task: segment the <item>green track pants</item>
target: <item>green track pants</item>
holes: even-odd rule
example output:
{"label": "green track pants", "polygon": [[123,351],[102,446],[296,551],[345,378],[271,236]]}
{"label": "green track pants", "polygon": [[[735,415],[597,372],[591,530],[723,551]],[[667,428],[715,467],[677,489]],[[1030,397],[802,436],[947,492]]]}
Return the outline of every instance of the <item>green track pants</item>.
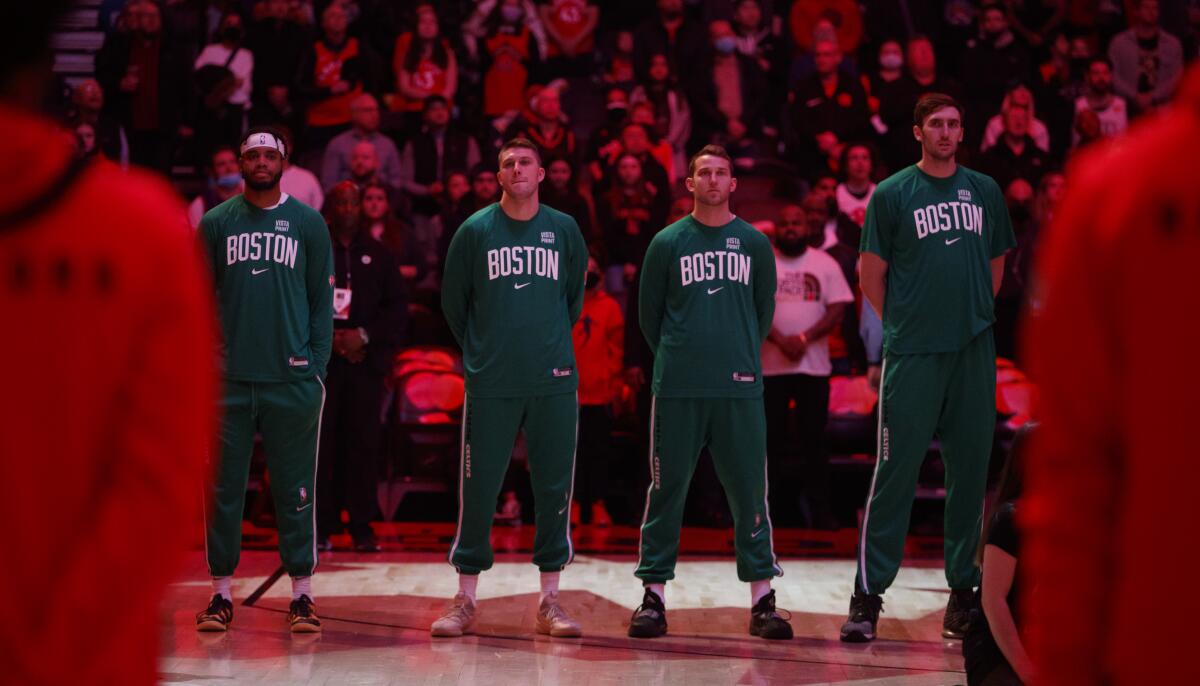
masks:
{"label": "green track pants", "polygon": [[877,459],[860,531],[856,588],[865,593],[881,594],[892,584],[901,563],[919,471],[934,435],[938,435],[945,469],[946,492],[944,534],[945,573],[950,589],[967,589],[979,584],[975,555],[981,531],[987,474],[996,418],[995,391],[996,367],[992,331],[988,328],[959,352],[909,355],[885,355],[882,373],[877,441]]}

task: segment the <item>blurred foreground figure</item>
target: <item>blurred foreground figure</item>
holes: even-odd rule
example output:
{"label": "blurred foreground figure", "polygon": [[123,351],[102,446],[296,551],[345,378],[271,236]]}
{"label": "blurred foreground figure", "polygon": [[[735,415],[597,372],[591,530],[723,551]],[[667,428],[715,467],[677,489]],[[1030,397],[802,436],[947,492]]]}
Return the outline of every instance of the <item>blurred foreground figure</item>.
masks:
{"label": "blurred foreground figure", "polygon": [[[1027,467],[1027,503],[1021,517],[1028,543],[1028,576],[1023,582],[1029,643],[1041,685],[1200,683],[1200,666],[1180,645],[1181,628],[1200,612],[1200,597],[1187,589],[1187,576],[1200,562],[1194,518],[1195,480],[1200,471],[1195,435],[1200,366],[1188,355],[1170,355],[1171,341],[1193,341],[1200,330],[1194,315],[1177,316],[1180,307],[1193,308],[1200,291],[1194,265],[1200,250],[1200,195],[1195,182],[1200,169],[1200,72],[1193,71],[1173,106],[1117,142],[1081,156],[1069,174],[1069,189],[1047,237],[1040,268],[1041,304],[1031,322],[1028,353],[1043,394],[1042,429]],[[1170,339],[1150,334],[1172,321]]]}
{"label": "blurred foreground figure", "polygon": [[0,400],[0,535],[4,548],[0,577],[6,621],[0,623],[0,682],[18,684],[152,684],[158,643],[158,604],[188,541],[177,533],[199,510],[196,489],[213,420],[212,317],[208,286],[180,202],[166,184],[141,173],[127,175],[110,162],[74,160],[72,143],[48,121],[33,114],[50,75],[47,47],[51,26],[67,2],[49,1],[29,6],[21,19],[0,29],[0,187],[0,307],[5,323],[0,340],[0,354],[10,365]]}

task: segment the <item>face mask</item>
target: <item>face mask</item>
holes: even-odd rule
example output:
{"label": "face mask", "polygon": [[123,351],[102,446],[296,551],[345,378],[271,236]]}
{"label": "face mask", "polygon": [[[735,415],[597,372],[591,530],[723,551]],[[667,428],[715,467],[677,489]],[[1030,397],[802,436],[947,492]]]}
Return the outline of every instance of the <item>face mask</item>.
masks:
{"label": "face mask", "polygon": [[892,53],[881,55],[880,60],[880,64],[882,68],[890,70],[900,69],[903,64],[903,60],[902,56]]}
{"label": "face mask", "polygon": [[235,27],[225,28],[221,33],[221,38],[226,41],[233,42],[239,42],[243,36],[242,29]]}
{"label": "face mask", "polygon": [[592,271],[587,271],[585,285],[588,290],[595,288],[601,282],[601,276],[598,272]]}
{"label": "face mask", "polygon": [[720,38],[715,41],[714,46],[719,53],[727,55],[733,53],[736,48],[736,38],[726,36]]}
{"label": "face mask", "polygon": [[213,182],[215,186],[227,189],[236,187],[242,182],[242,177],[240,173],[232,173],[223,175],[217,178]]}
{"label": "face mask", "polygon": [[509,23],[516,23],[522,19],[523,15],[523,11],[521,7],[512,5],[506,5],[501,8],[501,15],[504,20]]}
{"label": "face mask", "polygon": [[777,246],[780,252],[789,257],[795,257],[805,252],[807,245],[806,241],[803,237],[787,238],[780,236],[777,239]]}

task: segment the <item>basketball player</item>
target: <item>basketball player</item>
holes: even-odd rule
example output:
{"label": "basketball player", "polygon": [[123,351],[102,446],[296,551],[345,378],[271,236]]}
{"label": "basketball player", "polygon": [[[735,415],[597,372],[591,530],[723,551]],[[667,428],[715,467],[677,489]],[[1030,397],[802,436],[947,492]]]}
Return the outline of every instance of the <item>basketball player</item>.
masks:
{"label": "basketball player", "polygon": [[279,186],[287,151],[283,136],[268,127],[251,128],[240,145],[240,163],[246,191],[205,213],[198,230],[214,275],[224,353],[225,388],[220,405],[221,415],[219,460],[206,507],[206,552],[214,593],[208,607],[196,616],[199,631],[225,631],[232,620],[231,578],[239,559],[244,499],[255,433],[263,436],[279,533],[279,548],[283,565],[292,580],[292,597],[288,618],[292,632],[317,632],[322,627],[313,606],[311,578],[317,564],[315,521],[315,479],[321,414],[325,395],[323,381],[332,346],[333,265],[330,233],[320,213],[282,192]]}
{"label": "basketball player", "polygon": [[738,578],[751,584],[750,634],[770,639],[791,639],[790,624],[777,612],[769,579],[782,574],[773,549],[773,533],[767,502],[766,426],[762,396],[761,347],[771,328],[775,306],[776,266],[769,239],[730,211],[729,196],[736,188],[730,156],[721,146],[708,145],[691,158],[686,186],[696,201],[693,212],[662,230],[652,240],[645,257],[639,288],[639,324],[655,356],[649,454],[651,477],[641,532],[640,555],[635,575],[644,583],[643,601],[632,617],[628,636],[642,638],[661,636],[667,631],[664,597],[665,583],[674,577],[685,499],[700,452],[707,444],[733,513]]}
{"label": "basketball player", "polygon": [[158,682],[161,601],[184,556],[188,537],[177,534],[198,512],[194,486],[203,473],[204,453],[215,420],[212,295],[178,196],[162,178],[92,157],[82,159],[57,122],[39,113],[54,91],[52,36],[75,2],[47,0],[24,7],[19,18],[0,26],[0,186],[0,310],[4,317],[0,354],[9,363],[0,400],[0,532],[5,558],[0,574],[6,620],[0,623],[0,683],[32,685],[86,683],[148,686]]}
{"label": "basketball player", "polygon": [[861,241],[861,289],[883,320],[884,342],[876,465],[862,521],[855,586],[848,618],[840,631],[843,642],[873,641],[884,591],[892,584],[901,562],[918,473],[933,436],[939,436],[946,477],[944,541],[945,571],[951,592],[943,623],[943,637],[962,638],[969,623],[979,572],[975,562],[995,419],[995,353],[992,335],[994,297],[1001,282],[1005,252],[1016,244],[1003,194],[992,178],[956,164],[955,154],[963,138],[962,109],[952,97],[928,93],[919,99],[914,112],[914,135],[923,147],[922,159],[880,183],[869,203]]}
{"label": "basketball player", "polygon": [[558,603],[559,573],[573,558],[569,524],[578,422],[577,382],[571,329],[582,311],[588,252],[575,219],[538,202],[538,186],[545,174],[537,147],[520,137],[506,142],[499,152],[500,199],[470,216],[453,236],[447,254],[442,295],[443,314],[463,351],[466,387],[463,416],[457,531],[448,556],[458,573],[459,590],[449,607],[430,627],[433,636],[458,636],[471,631],[476,617],[476,590],[479,573],[492,567],[494,558],[489,539],[497,500],[518,431],[524,431],[529,451],[529,466],[535,498],[536,526],[533,561],[542,573],[536,628],[539,633],[560,637],[581,636],[581,628]]}

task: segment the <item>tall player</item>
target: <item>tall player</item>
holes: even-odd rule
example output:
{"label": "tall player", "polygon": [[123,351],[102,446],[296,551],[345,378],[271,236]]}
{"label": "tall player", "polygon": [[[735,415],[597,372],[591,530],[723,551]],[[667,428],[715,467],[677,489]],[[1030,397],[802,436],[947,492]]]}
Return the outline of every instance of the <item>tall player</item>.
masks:
{"label": "tall player", "polygon": [[239,559],[244,498],[255,432],[262,433],[279,529],[279,548],[283,565],[292,580],[292,597],[288,618],[292,632],[317,632],[321,627],[312,600],[311,577],[317,565],[315,518],[315,479],[321,415],[325,393],[323,381],[332,346],[333,265],[330,233],[320,213],[282,192],[279,185],[287,149],[282,135],[267,127],[251,128],[240,145],[241,170],[246,191],[205,213],[198,230],[213,272],[223,341],[225,383],[221,406],[219,461],[206,505],[206,552],[214,593],[208,607],[196,616],[197,628],[202,631],[225,631],[232,620],[231,578]]}
{"label": "tall player", "polygon": [[762,396],[761,347],[771,328],[775,305],[776,277],[775,260],[769,239],[730,211],[729,196],[736,188],[730,156],[722,147],[709,144],[691,158],[686,186],[694,195],[694,211],[655,235],[647,251],[639,287],[639,322],[650,348],[655,351],[649,454],[651,477],[641,532],[640,555],[635,575],[644,583],[643,603],[634,613],[628,633],[631,637],[648,638],[666,634],[665,583],[674,577],[685,500],[700,451],[707,444],[733,513],[738,578],[751,584],[750,634],[770,639],[791,639],[793,629],[777,611],[769,580],[782,574],[773,549],[773,533],[767,502],[766,426]]}
{"label": "tall player", "polygon": [[479,573],[491,568],[494,558],[489,539],[497,500],[518,431],[525,432],[536,511],[536,531],[533,560],[542,574],[536,631],[558,637],[581,636],[581,628],[558,603],[559,572],[573,559],[569,525],[578,421],[577,382],[571,329],[582,311],[588,252],[575,219],[539,203],[538,186],[545,176],[536,146],[520,137],[505,143],[498,156],[501,199],[470,216],[454,235],[447,254],[442,295],[443,314],[463,352],[466,377],[459,486],[459,517],[448,559],[458,572],[459,590],[449,607],[430,627],[433,636],[458,636],[471,631],[476,617],[476,590]]}
{"label": "tall player", "polygon": [[943,637],[961,639],[969,623],[979,572],[975,562],[995,419],[995,352],[992,334],[994,297],[1002,278],[1005,253],[1016,243],[1003,195],[994,179],[956,164],[955,155],[963,138],[962,109],[954,99],[940,93],[921,96],[914,110],[914,135],[922,146],[922,159],[880,183],[869,203],[861,241],[861,287],[870,304],[883,319],[884,341],[876,463],[861,527],[855,588],[840,639],[851,642],[873,641],[884,592],[894,580],[902,558],[917,477],[933,436],[939,436],[946,477],[944,540],[945,572],[951,592],[943,622]]}

